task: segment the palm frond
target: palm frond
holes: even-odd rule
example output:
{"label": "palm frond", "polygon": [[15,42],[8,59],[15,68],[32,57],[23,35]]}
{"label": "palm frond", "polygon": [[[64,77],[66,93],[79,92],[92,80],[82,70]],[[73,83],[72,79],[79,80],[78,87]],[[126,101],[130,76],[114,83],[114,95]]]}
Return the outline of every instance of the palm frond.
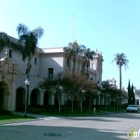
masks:
{"label": "palm frond", "polygon": [[17,31],[19,36],[22,35],[28,34],[29,31],[27,26],[23,24],[20,23],[17,27]]}
{"label": "palm frond", "polygon": [[129,67],[128,66],[129,61],[125,55],[124,53],[120,53],[120,55],[118,52],[116,55],[115,53],[115,58],[111,61],[114,62],[115,60],[116,64],[116,65],[121,66],[125,66],[125,69]]}

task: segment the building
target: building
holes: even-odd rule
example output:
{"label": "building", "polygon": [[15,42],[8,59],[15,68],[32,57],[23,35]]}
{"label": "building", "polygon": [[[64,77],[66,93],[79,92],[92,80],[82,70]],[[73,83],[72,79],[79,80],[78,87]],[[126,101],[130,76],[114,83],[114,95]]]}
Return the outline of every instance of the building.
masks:
{"label": "building", "polygon": [[140,89],[138,89],[134,88],[134,92],[136,103],[136,104],[140,106]]}
{"label": "building", "polygon": [[[13,111],[25,105],[25,103],[26,87],[25,82],[27,75],[26,76],[27,59],[23,60],[21,56],[20,55],[15,53],[13,50],[9,50],[5,48],[1,54],[0,52],[0,109],[2,108]],[[59,47],[57,48],[38,48],[36,51],[35,55],[32,59],[32,66],[30,74],[30,80],[29,78],[30,83],[29,87],[28,104],[29,105],[46,105],[48,104],[53,105],[57,102],[54,96],[47,93],[47,91],[40,91],[37,87],[38,82],[43,81],[41,80],[45,77],[52,77],[59,72],[63,72],[65,73],[67,69],[68,69],[72,70],[73,62],[74,61],[70,60],[70,64],[68,68],[66,56],[63,50],[63,47]],[[102,66],[103,58],[102,54],[97,51],[96,50],[96,54],[93,59],[90,63],[89,76],[92,81],[101,83],[102,79]],[[83,61],[81,58],[77,58],[76,63],[76,71],[77,71],[81,72],[82,68]],[[64,104],[65,100],[63,96],[62,99],[62,104]],[[16,41],[16,39],[12,38],[12,39]]]}
{"label": "building", "polygon": [[108,80],[110,86],[116,88],[117,88],[116,85],[116,80],[113,78]]}

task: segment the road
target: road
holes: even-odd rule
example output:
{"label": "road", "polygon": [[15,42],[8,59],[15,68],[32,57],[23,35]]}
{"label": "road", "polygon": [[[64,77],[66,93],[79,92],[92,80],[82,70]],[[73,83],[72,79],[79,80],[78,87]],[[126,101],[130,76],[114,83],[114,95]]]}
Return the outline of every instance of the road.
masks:
{"label": "road", "polygon": [[[122,113],[111,113],[113,114],[107,113],[105,114],[87,117],[48,117],[34,121],[18,123],[14,123],[10,124],[0,125],[0,140],[56,140],[54,139],[61,140],[128,140],[127,134],[130,127],[136,128],[134,129],[139,131],[140,127],[140,112],[136,113],[128,113],[124,112]],[[135,140],[140,139],[140,138],[136,138]]]}

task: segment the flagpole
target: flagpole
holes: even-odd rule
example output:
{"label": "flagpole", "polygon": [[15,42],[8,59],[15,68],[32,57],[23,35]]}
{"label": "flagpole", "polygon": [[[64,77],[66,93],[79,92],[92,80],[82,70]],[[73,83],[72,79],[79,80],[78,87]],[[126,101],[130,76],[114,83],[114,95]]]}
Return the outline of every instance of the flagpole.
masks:
{"label": "flagpole", "polygon": [[74,13],[72,16],[72,41],[73,43],[74,33]]}

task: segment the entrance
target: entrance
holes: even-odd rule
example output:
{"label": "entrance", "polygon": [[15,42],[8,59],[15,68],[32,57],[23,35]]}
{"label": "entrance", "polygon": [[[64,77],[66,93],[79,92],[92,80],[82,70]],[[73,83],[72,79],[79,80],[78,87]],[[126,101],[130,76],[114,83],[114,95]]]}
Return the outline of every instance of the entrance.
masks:
{"label": "entrance", "polygon": [[1,81],[0,84],[0,110],[3,109],[11,110],[10,109],[10,101],[9,98],[10,100],[9,88],[7,83],[3,81]]}
{"label": "entrance", "polygon": [[0,111],[3,107],[4,99],[4,88],[1,82],[0,83]]}

